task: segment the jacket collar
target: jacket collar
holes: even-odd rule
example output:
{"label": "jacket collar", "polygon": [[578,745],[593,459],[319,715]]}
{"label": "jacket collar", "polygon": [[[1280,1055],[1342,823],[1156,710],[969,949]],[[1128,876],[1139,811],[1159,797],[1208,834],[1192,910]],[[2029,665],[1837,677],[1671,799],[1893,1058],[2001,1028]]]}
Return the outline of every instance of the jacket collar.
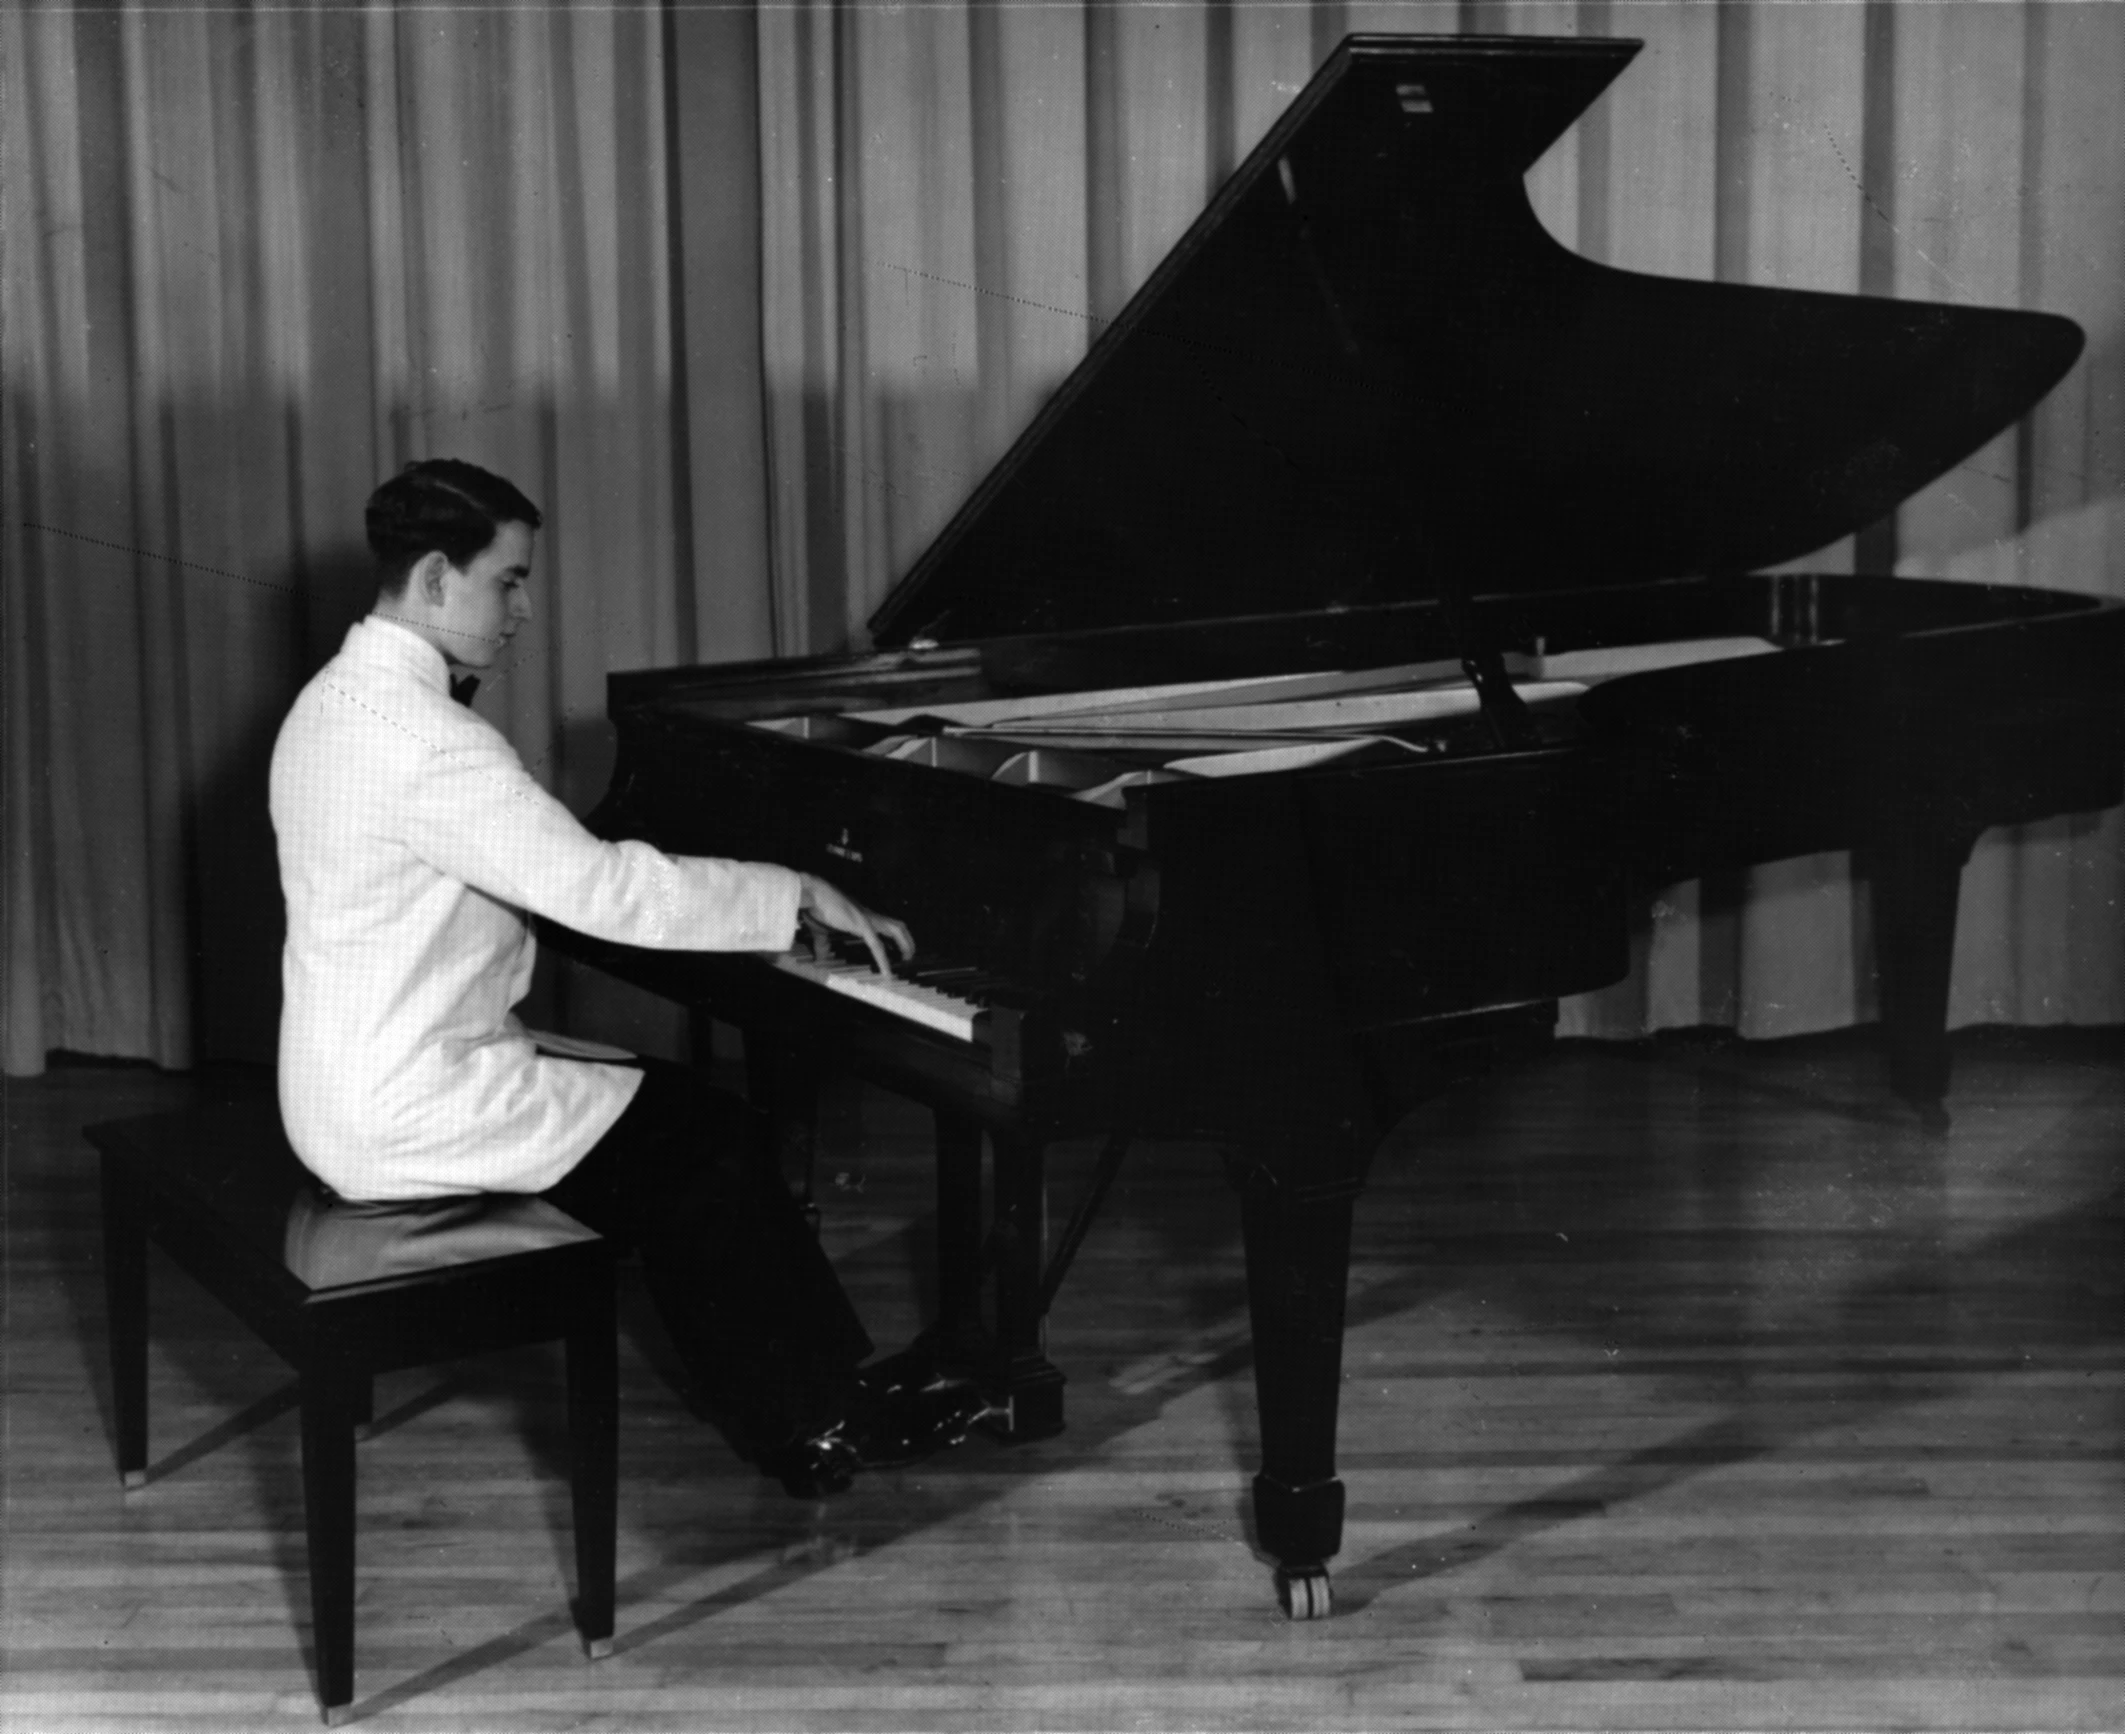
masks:
{"label": "jacket collar", "polygon": [[341,652],[364,664],[408,675],[438,693],[448,695],[450,688],[448,667],[442,653],[421,636],[395,621],[373,614],[356,622],[349,630]]}

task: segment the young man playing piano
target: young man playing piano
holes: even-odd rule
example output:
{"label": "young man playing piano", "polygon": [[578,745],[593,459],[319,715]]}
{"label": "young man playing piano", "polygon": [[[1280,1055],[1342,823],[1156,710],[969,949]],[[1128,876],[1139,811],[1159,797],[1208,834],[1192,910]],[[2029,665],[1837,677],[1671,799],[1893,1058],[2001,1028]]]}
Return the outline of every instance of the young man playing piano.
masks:
{"label": "young man playing piano", "polygon": [[981,1405],[968,1391],[905,1389],[859,1370],[872,1345],[781,1177],[756,1115],[685,1068],[656,1062],[603,1063],[543,1049],[510,1011],[529,987],[535,951],[531,914],[626,945],[697,950],[786,949],[801,924],[859,937],[881,972],[913,943],[901,922],[866,911],[823,880],[776,865],[666,856],[644,844],[599,842],[531,777],[506,739],[452,694],[494,663],[531,613],[526,587],[541,513],[510,483],[463,461],[433,460],[411,465],[370,497],[365,523],[380,575],[376,607],[298,697],[275,743],[269,795],[288,914],[278,1092],[290,1142],[322,1182],[346,1199],[382,1200],[489,1191],[545,1194],[578,1219],[641,1251],[649,1288],[690,1376],[742,1451],[799,1497],[840,1490],[865,1465],[908,1461],[964,1437]]}

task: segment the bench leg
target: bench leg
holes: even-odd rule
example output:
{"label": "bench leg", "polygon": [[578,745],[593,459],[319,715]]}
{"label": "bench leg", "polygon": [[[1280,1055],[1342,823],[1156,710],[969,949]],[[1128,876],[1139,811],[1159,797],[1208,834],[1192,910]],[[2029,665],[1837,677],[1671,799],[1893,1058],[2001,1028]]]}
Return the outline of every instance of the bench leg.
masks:
{"label": "bench leg", "polygon": [[106,1153],[101,1158],[103,1248],[117,1465],[124,1487],[145,1485],[147,1457],[146,1309],[146,1231],[139,1196],[123,1166]]}
{"label": "bench leg", "polygon": [[359,1393],[366,1381],[307,1368],[301,1375],[302,1464],[318,1691],[327,1724],[336,1722],[353,1698],[354,1643],[355,1471],[354,1429]]}
{"label": "bench leg", "polygon": [[609,1276],[598,1280],[596,1292],[587,1298],[583,1322],[567,1337],[566,1358],[571,1444],[571,1481],[578,1588],[576,1624],[592,1659],[610,1655],[615,1623],[615,1580],[618,1416],[616,1326],[613,1284]]}

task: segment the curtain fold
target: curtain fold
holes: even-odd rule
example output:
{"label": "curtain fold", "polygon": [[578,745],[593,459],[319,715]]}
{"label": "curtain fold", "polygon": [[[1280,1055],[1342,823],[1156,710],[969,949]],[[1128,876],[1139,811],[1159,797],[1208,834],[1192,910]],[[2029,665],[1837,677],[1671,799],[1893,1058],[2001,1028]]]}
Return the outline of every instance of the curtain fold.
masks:
{"label": "curtain fold", "polygon": [[[2125,376],[2117,298],[2125,155],[2111,122],[2125,23],[2119,8],[2014,4],[1612,4],[1607,0],[1411,4],[939,6],[893,20],[825,0],[764,12],[760,62],[770,214],[762,250],[769,305],[768,420],[775,458],[778,593],[820,649],[848,638],[1174,241],[1346,29],[1640,36],[1646,49],[1590,114],[1529,175],[1536,211],[1559,240],[1611,265],[1663,275],[2066,311],[2090,331],[2089,355],[2038,412],[1913,499],[1895,519],[1792,564],[1801,569],[1965,576],[2125,595],[2116,552]],[[1629,980],[1563,1006],[1564,1031],[1617,1037],[1710,1022],[1768,1038],[1871,1020],[1878,1012],[1865,868],[1838,852],[1663,890],[1640,913]],[[2125,1022],[2125,824],[2115,812],[1986,837],[1964,879],[1952,1021]]]}
{"label": "curtain fold", "polygon": [[[2089,330],[2086,356],[2035,414],[1861,536],[1801,563],[2125,594],[2125,155],[2113,114],[2125,77],[2125,8],[2086,5],[1525,0],[872,5],[850,0],[702,9],[677,0],[432,9],[379,1],[182,9],[135,4],[0,8],[0,187],[4,187],[0,554],[5,560],[5,1068],[27,1073],[58,1048],[159,1060],[270,1054],[277,1011],[278,900],[263,802],[264,759],[284,706],[369,600],[359,508],[375,482],[414,456],[457,454],[506,472],[545,508],[535,626],[478,701],[578,811],[600,794],[609,763],[602,682],[609,669],[841,648],[1347,29],[1629,34],[1646,50],[1529,179],[1536,210],[1562,241],[1610,264],[1662,274],[2060,310]],[[1621,1035],[1706,1021],[1777,1036],[1874,1016],[1867,886],[1841,855],[1665,890],[1643,910],[1630,980],[1566,1005],[1566,1030]],[[1987,836],[1965,876],[1951,1016],[1959,1022],[2125,1022],[2125,824],[2115,812]],[[587,1017],[603,989],[578,982],[569,1005]]]}
{"label": "curtain fold", "polygon": [[[766,563],[744,468],[690,448],[674,385],[737,358],[757,373],[757,337],[703,320],[682,367],[673,350],[688,197],[675,183],[675,69],[727,57],[728,15],[676,26],[658,7],[157,6],[8,7],[0,17],[6,191],[4,441],[7,699],[6,1069],[29,1073],[55,1048],[187,1064],[197,1057],[269,1057],[278,1018],[279,895],[264,800],[264,764],[285,706],[371,600],[360,510],[374,484],[416,456],[460,455],[507,474],[544,508],[533,623],[478,699],[541,777],[580,809],[600,794],[611,762],[603,716],[607,669],[770,650],[744,604],[702,609],[700,567],[729,589],[765,588]],[[706,557],[679,559],[682,497],[697,509],[682,527]],[[719,129],[690,120],[696,170]]]}

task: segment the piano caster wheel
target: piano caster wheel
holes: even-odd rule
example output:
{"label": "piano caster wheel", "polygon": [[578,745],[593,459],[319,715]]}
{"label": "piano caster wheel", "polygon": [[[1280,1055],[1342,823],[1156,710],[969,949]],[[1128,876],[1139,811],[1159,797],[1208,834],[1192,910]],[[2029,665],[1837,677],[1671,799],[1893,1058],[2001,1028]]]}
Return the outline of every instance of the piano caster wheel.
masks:
{"label": "piano caster wheel", "polygon": [[1295,1573],[1277,1572],[1276,1583],[1279,1604],[1287,1616],[1294,1621],[1318,1620],[1330,1617],[1333,1611],[1333,1598],[1330,1577],[1324,1567]]}

